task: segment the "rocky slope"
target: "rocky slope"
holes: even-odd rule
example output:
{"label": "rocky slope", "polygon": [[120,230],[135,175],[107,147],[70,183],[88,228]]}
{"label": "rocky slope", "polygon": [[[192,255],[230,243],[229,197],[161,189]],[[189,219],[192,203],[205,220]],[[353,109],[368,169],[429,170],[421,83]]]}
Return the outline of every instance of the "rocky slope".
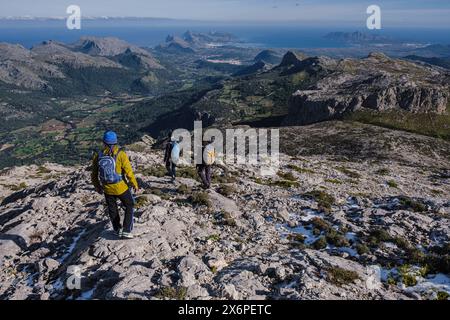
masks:
{"label": "rocky slope", "polygon": [[64,74],[60,71],[58,67],[52,64],[46,62],[36,63],[34,54],[29,50],[19,45],[15,45],[4,43],[0,43],[0,81],[10,85],[16,85],[20,87],[31,89],[44,89],[48,85],[45,78],[64,78]]}
{"label": "rocky slope", "polygon": [[385,111],[397,109],[415,113],[431,113],[442,114],[446,112],[448,106],[450,75],[446,70],[425,65],[420,65],[405,61],[391,58],[379,53],[373,53],[365,59],[353,59],[333,60],[329,58],[309,58],[302,60],[294,61],[292,69],[298,72],[320,72],[321,76],[319,80],[307,88],[298,91],[293,94],[289,102],[289,115],[286,120],[286,124],[302,125],[337,118],[344,114],[362,109]]}
{"label": "rocky slope", "polygon": [[274,50],[267,49],[269,50],[264,50],[262,51],[254,58],[254,62],[258,63],[259,62],[264,62],[264,63],[276,65],[280,63],[283,57],[281,53]]}
{"label": "rocky slope", "polygon": [[[111,232],[102,197],[94,192],[85,167],[73,168],[57,177],[41,174],[41,179],[20,192],[3,191],[5,197],[0,208],[0,299],[347,299],[447,299],[450,291],[449,225],[450,221],[449,142],[364,125],[356,126],[345,123],[329,123],[282,130],[282,149],[297,150],[292,156],[282,154],[280,172],[271,178],[259,176],[258,168],[243,166],[215,167],[216,178],[212,191],[201,192],[193,170],[186,167],[180,169],[181,178],[172,185],[160,165],[162,154],[143,143],[130,146],[128,151],[144,191],[137,199],[135,229],[136,239],[128,241],[117,240]],[[70,290],[65,287],[68,267],[74,265],[81,267],[81,290]],[[26,182],[33,168],[1,172],[1,182],[14,177]],[[294,139],[305,135],[315,137],[323,146],[301,144]],[[354,148],[363,133],[373,139],[361,149]],[[347,158],[328,153],[332,145],[339,149]],[[433,145],[433,157],[424,149]],[[320,137],[321,132],[329,135]]]}
{"label": "rocky slope", "polygon": [[35,56],[36,60],[58,65],[66,65],[76,69],[89,67],[98,68],[122,68],[121,65],[103,57],[96,57],[79,52],[73,51],[65,44],[52,41],[46,41],[32,48],[31,51]]}
{"label": "rocky slope", "polygon": [[189,53],[193,53],[195,52],[193,48],[191,48],[191,44],[184,40],[183,38],[176,36],[169,35],[166,39],[166,43],[158,45],[155,49],[159,51],[174,53],[179,53],[184,54]]}
{"label": "rocky slope", "polygon": [[[86,73],[93,69],[95,74],[103,74],[110,75],[115,72],[115,77],[122,78],[135,76],[130,69],[138,68],[140,72],[164,69],[148,51],[132,45],[122,40],[114,38],[100,38],[90,37],[84,38],[74,44],[66,44],[53,41],[45,41],[29,50],[19,45],[0,43],[0,85],[4,83],[21,89],[47,91],[52,91],[56,81],[56,86],[74,87],[73,82],[78,81],[77,74],[81,69]],[[94,76],[87,75],[82,79],[85,83],[90,80],[95,82]]]}

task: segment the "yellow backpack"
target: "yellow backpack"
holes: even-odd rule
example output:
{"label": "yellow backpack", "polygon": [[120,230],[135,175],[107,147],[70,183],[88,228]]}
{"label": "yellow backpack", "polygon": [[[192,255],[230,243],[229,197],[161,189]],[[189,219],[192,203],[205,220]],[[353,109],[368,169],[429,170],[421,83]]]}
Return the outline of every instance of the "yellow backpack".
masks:
{"label": "yellow backpack", "polygon": [[214,146],[211,144],[210,144],[206,146],[204,152],[204,160],[206,165],[211,165],[215,163],[216,158],[216,154]]}

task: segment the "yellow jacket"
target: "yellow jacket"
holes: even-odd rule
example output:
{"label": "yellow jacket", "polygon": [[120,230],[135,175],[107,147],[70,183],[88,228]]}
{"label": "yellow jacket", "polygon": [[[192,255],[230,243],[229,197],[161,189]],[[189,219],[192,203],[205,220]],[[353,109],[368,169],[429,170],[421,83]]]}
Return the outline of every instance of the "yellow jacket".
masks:
{"label": "yellow jacket", "polygon": [[[99,174],[98,161],[98,153],[96,153],[93,158],[92,172],[91,177],[93,185],[98,189],[100,188],[103,189],[104,193],[108,195],[120,195],[127,191],[129,188],[125,179],[123,179],[119,182],[115,184],[111,184],[101,185],[98,175]],[[117,155],[116,164],[116,173],[126,178],[131,185],[134,189],[138,189],[138,185],[132,169],[131,164],[128,157],[125,152],[120,150],[117,146],[113,146],[113,155]],[[103,150],[103,154],[107,155],[111,153],[108,147]]]}

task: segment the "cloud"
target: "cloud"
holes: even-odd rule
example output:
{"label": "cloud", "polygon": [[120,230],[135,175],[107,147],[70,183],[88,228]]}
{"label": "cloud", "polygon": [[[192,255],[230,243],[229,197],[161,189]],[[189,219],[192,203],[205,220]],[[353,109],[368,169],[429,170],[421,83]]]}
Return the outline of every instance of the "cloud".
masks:
{"label": "cloud", "polygon": [[[65,8],[71,4],[78,4],[82,9],[83,15],[96,16],[132,16],[163,17],[179,19],[210,20],[275,21],[297,21],[307,23],[325,24],[336,23],[363,23],[367,17],[365,9],[375,1],[369,0],[229,0],[89,0],[17,0],[13,1],[5,0],[0,0],[1,4],[8,1],[8,5],[2,5],[2,16],[21,16],[25,15],[38,16],[65,16]],[[450,20],[448,16],[450,8],[450,1],[446,0],[377,0],[376,3],[381,6],[384,22],[392,24],[442,26],[450,27]]]}

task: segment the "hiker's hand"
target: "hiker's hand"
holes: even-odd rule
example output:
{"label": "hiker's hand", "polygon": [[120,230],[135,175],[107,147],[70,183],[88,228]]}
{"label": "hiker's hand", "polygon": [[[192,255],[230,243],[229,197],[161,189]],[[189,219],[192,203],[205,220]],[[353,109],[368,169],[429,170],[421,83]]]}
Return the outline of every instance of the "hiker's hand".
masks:
{"label": "hiker's hand", "polygon": [[140,194],[141,191],[140,188],[134,188],[135,195],[136,194]]}

